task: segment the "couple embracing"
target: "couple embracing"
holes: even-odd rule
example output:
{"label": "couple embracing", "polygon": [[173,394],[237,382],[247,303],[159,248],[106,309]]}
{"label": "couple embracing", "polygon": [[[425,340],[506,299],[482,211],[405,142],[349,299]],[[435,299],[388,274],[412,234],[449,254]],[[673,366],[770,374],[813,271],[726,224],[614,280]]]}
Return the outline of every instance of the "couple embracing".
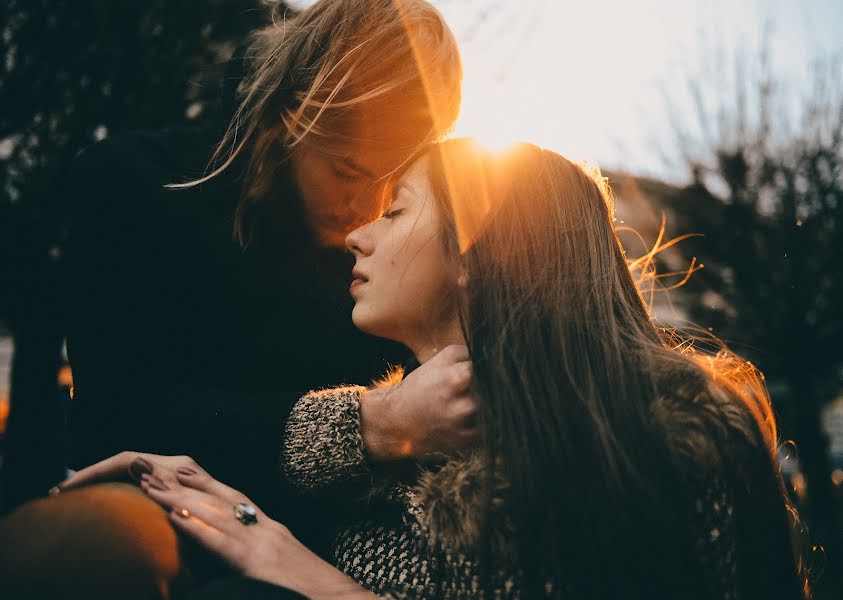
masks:
{"label": "couple embracing", "polygon": [[[709,356],[655,326],[614,231],[611,193],[601,175],[530,143],[492,154],[467,139],[442,140],[459,111],[461,68],[456,43],[440,15],[423,0],[320,0],[307,10],[255,33],[238,65],[236,107],[221,141],[210,132],[190,130],[124,136],[95,146],[81,157],[71,186],[76,210],[68,244],[70,298],[68,344],[76,388],[71,424],[77,472],[0,524],[17,551],[4,553],[4,577],[24,597],[225,598],[671,598],[714,599],[807,597],[804,571],[790,536],[794,523],[778,466],[776,422],[760,372],[728,350]],[[404,365],[384,374],[387,360]]]}

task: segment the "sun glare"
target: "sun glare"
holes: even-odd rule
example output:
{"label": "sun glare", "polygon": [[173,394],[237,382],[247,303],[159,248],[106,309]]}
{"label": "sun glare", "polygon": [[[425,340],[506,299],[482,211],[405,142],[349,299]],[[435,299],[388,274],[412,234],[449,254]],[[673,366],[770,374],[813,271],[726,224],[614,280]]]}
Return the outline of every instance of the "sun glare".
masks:
{"label": "sun glare", "polygon": [[453,137],[472,137],[485,148],[494,152],[502,152],[518,142],[526,141],[524,137],[504,126],[499,122],[495,115],[481,112],[468,119],[458,121],[455,127]]}

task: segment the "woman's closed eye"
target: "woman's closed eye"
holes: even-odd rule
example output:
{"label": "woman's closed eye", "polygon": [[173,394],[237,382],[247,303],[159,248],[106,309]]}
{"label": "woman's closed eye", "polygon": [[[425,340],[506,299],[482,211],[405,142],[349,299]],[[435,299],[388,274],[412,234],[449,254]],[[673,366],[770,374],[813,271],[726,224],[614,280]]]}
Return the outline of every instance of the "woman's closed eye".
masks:
{"label": "woman's closed eye", "polygon": [[389,209],[385,211],[380,218],[391,219],[395,217],[404,212],[404,208],[394,208],[390,207]]}

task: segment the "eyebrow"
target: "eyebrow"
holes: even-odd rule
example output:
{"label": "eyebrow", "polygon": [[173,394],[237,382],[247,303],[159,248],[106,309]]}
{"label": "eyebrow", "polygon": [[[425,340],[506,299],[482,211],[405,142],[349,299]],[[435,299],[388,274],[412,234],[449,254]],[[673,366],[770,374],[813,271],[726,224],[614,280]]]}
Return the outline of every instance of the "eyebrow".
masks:
{"label": "eyebrow", "polygon": [[405,189],[415,196],[418,196],[417,190],[413,186],[406,182],[402,182],[394,189],[393,196],[397,196],[399,192],[403,189]]}

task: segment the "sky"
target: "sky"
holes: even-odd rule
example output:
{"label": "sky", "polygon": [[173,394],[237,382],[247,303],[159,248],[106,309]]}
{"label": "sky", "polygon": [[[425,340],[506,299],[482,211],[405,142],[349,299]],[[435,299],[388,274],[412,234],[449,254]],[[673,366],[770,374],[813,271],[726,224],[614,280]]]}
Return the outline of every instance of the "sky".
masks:
{"label": "sky", "polygon": [[[745,64],[751,77],[757,74],[762,48],[768,47],[770,69],[782,92],[782,109],[796,122],[801,97],[811,89],[813,66],[818,60],[843,59],[843,1],[837,0],[580,0],[434,0],[459,39],[465,72],[462,110],[455,134],[476,135],[494,147],[521,140],[534,142],[577,160],[593,160],[603,167],[680,182],[688,175],[677,155],[672,118],[677,119],[696,139],[702,135],[687,81],[694,80],[699,84],[707,114],[715,114],[718,108],[736,105],[735,64]],[[307,5],[313,3],[303,0],[290,4]],[[836,82],[843,80],[843,73],[837,73]]]}

